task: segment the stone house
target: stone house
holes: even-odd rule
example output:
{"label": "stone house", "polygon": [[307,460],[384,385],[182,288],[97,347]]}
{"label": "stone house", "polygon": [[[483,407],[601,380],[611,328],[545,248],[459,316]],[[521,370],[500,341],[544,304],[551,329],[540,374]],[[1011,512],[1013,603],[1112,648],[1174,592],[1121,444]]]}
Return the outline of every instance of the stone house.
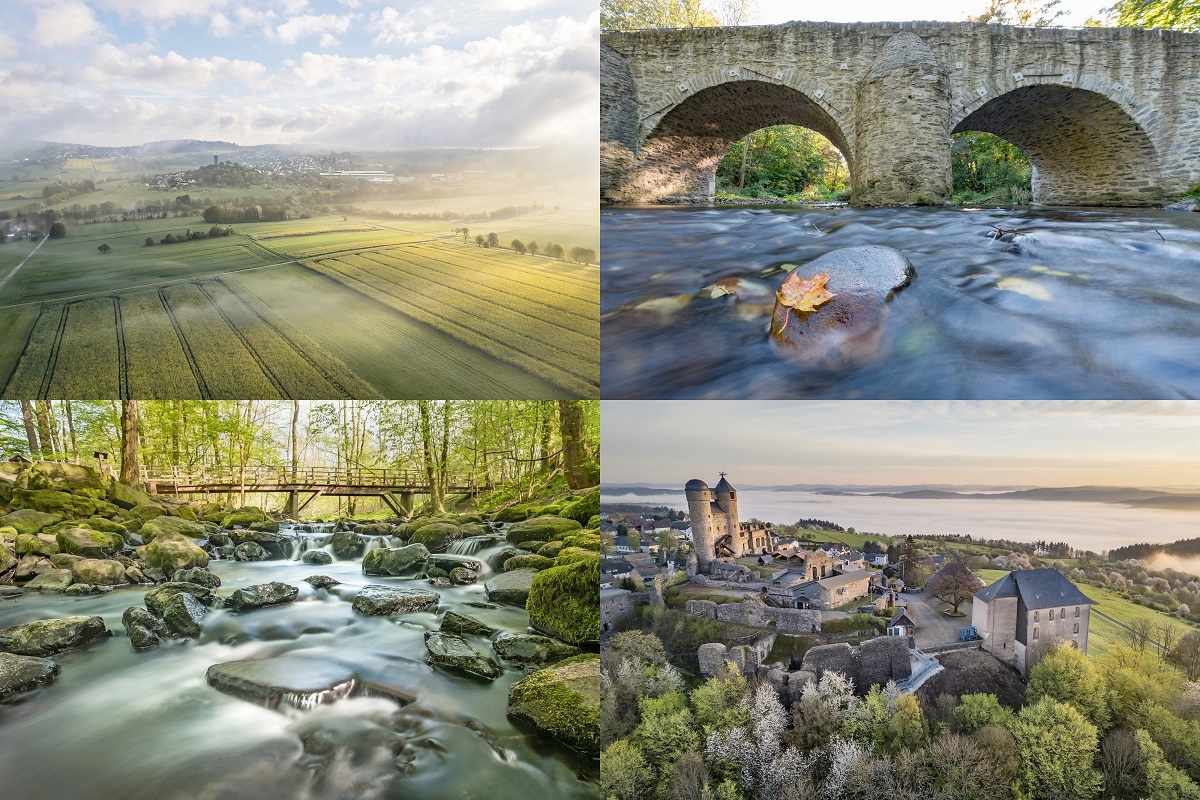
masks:
{"label": "stone house", "polygon": [[1014,571],[975,593],[972,611],[972,623],[983,642],[983,648],[1000,660],[1013,665],[1025,676],[1047,651],[1058,643],[1067,643],[1086,654],[1087,648],[1091,600],[1055,568]]}
{"label": "stone house", "polygon": [[797,607],[830,610],[867,596],[870,590],[871,573],[864,570],[854,570],[845,573],[832,574],[828,577],[795,585],[792,592]]}

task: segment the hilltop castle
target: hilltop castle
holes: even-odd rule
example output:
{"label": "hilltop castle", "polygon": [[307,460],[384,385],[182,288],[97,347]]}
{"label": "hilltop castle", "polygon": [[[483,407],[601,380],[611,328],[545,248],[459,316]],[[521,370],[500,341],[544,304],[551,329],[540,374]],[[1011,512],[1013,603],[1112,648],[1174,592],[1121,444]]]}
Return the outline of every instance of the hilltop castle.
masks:
{"label": "hilltop castle", "polygon": [[737,505],[737,492],[721,472],[719,483],[711,490],[703,480],[691,479],[685,486],[694,545],[699,569],[707,573],[712,560],[722,558],[735,558],[747,555],[767,554],[774,549],[771,531],[762,524],[739,523]]}

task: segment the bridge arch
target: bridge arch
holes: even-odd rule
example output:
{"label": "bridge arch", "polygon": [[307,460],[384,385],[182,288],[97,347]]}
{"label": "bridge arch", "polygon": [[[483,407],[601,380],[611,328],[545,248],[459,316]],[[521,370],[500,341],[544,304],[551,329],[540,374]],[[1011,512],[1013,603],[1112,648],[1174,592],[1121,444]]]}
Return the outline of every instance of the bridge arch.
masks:
{"label": "bridge arch", "polygon": [[714,196],[717,166],[728,150],[738,141],[752,132],[775,125],[795,125],[810,129],[830,140],[842,152],[853,176],[854,165],[848,137],[835,111],[817,99],[818,93],[809,93],[788,84],[738,75],[738,79],[717,82],[693,92],[666,110],[643,131],[638,162],[636,193],[643,202],[706,202]]}
{"label": "bridge arch", "polygon": [[1025,85],[1011,84],[984,95],[960,111],[951,132],[981,131],[998,136],[1021,148],[1033,166],[1033,202],[1042,204],[1084,206],[1151,206],[1162,202],[1160,157],[1149,133],[1138,118],[1140,110],[1096,86],[1088,88],[1065,82],[1035,82]]}

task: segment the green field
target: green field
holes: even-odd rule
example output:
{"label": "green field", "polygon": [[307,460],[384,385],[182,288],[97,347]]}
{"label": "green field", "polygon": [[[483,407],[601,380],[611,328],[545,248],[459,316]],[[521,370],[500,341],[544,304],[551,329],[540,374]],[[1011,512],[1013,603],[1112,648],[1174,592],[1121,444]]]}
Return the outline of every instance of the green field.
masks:
{"label": "green field", "polygon": [[[48,241],[0,291],[0,386],[4,397],[129,396],[152,398],[306,397],[598,397],[598,268],[470,245],[386,223],[343,219],[340,215],[282,222],[235,225],[234,235],[146,247],[144,241],[211,227],[198,218],[73,225],[65,239]],[[12,242],[0,248],[0,277],[7,274],[33,245]]]}

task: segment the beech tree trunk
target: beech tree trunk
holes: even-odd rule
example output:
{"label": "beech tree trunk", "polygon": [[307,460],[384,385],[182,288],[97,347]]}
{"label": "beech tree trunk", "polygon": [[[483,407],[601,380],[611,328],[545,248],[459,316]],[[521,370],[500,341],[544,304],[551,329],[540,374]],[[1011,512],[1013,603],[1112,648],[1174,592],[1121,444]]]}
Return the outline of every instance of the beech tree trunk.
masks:
{"label": "beech tree trunk", "polygon": [[435,458],[430,409],[430,401],[420,400],[418,404],[425,470],[427,480],[429,484],[431,501],[435,510],[439,513],[444,512],[444,502],[440,491]]}
{"label": "beech tree trunk", "polygon": [[140,485],[139,436],[138,409],[136,400],[124,400],[121,406],[121,444],[122,448],[120,478],[121,482],[131,485]]}
{"label": "beech tree trunk", "polygon": [[31,459],[36,461],[40,456],[40,449],[33,418],[33,410],[31,401],[25,400],[20,401],[22,413]]}
{"label": "beech tree trunk", "polygon": [[563,452],[563,466],[569,488],[574,489],[587,488],[590,484],[586,462],[586,453],[583,436],[583,413],[581,401],[569,400],[559,400],[559,421]]}

